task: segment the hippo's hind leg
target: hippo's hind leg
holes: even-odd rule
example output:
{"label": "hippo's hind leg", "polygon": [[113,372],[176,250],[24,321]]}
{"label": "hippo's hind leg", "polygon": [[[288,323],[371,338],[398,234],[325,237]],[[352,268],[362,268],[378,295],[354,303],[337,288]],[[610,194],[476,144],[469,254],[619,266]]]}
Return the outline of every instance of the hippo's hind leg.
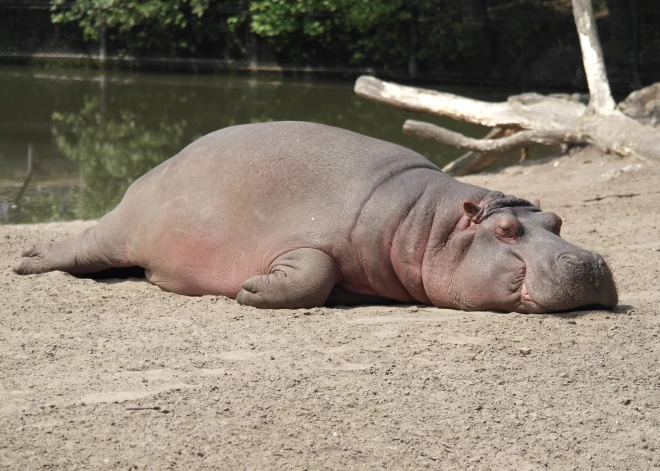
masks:
{"label": "hippo's hind leg", "polygon": [[336,282],[336,265],[330,257],[320,250],[308,248],[300,248],[287,253],[281,256],[273,262],[267,275],[261,275],[250,278],[244,282],[236,299],[241,304],[260,308],[281,309],[293,309],[323,306]]}
{"label": "hippo's hind leg", "polygon": [[80,234],[69,239],[55,242],[46,247],[34,246],[24,251],[21,260],[12,267],[15,272],[22,275],[35,274],[58,270],[75,275],[82,275],[94,273],[109,268],[129,267],[133,265],[127,258],[125,237],[120,236],[121,228],[117,226],[113,213],[108,213],[97,225],[87,229]]}

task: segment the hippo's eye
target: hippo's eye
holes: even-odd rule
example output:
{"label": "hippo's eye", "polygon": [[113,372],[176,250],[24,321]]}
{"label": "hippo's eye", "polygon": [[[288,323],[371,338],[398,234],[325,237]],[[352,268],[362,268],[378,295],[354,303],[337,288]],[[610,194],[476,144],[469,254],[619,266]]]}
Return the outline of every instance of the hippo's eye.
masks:
{"label": "hippo's eye", "polygon": [[522,229],[520,223],[513,217],[509,218],[507,217],[499,221],[495,229],[495,232],[498,238],[505,240],[512,241],[521,236]]}
{"label": "hippo's eye", "polygon": [[496,229],[496,233],[498,237],[503,238],[514,238],[517,236],[516,235],[515,231],[511,228],[497,227]]}

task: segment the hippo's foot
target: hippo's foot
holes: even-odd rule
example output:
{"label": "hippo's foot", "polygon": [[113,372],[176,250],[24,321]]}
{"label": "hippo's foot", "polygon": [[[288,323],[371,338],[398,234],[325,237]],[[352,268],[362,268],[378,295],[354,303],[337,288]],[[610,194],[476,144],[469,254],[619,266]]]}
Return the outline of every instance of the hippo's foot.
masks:
{"label": "hippo's foot", "polygon": [[98,270],[87,271],[79,264],[76,255],[76,238],[53,243],[46,247],[35,245],[23,251],[21,260],[12,266],[13,271],[20,275],[38,274],[58,270],[74,274],[82,274]]}
{"label": "hippo's foot", "polygon": [[317,307],[324,305],[336,281],[336,266],[332,259],[322,251],[316,249],[302,248],[287,253],[281,256],[273,262],[267,275],[261,275],[250,278],[243,283],[243,288],[236,298],[239,304],[272,309],[293,309]]}
{"label": "hippo's foot", "polygon": [[13,271],[21,275],[37,274],[47,272],[53,270],[51,261],[47,255],[48,251],[39,246],[35,245],[23,251],[21,260],[12,266]]}
{"label": "hippo's foot", "polygon": [[11,267],[19,275],[37,274],[57,270],[76,275],[82,275],[97,272],[109,268],[132,266],[130,262],[123,259],[119,239],[112,236],[112,232],[108,232],[101,225],[97,225],[70,239],[52,243],[49,247],[33,246],[22,253],[22,259]]}

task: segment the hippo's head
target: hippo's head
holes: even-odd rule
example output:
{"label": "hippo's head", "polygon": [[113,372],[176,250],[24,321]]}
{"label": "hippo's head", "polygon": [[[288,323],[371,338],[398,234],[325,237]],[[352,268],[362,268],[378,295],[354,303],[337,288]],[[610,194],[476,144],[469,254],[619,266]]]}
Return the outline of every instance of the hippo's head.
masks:
{"label": "hippo's head", "polygon": [[439,300],[439,305],[446,305],[448,301],[455,306],[467,310],[496,310],[532,313],[559,311],[597,304],[611,309],[617,305],[618,299],[615,283],[609,268],[601,256],[568,243],[560,237],[561,219],[553,212],[542,212],[540,208],[525,200],[493,192],[477,205],[468,201],[464,202],[461,221],[442,251],[450,253],[450,265],[455,267],[450,276],[439,280],[451,294],[449,299]]}

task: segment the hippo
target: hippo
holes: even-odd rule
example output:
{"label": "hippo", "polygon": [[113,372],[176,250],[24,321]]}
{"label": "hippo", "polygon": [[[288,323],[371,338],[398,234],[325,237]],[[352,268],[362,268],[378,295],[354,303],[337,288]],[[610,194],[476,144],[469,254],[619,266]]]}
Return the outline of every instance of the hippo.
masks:
{"label": "hippo", "polygon": [[274,122],[227,127],[200,138],[131,184],[119,205],[94,226],[70,239],[28,249],[13,270],[20,275],[60,270],[80,277],[113,268],[143,267],[146,279],[164,290],[184,295],[221,295],[258,308],[310,308],[325,305],[394,302],[426,304],[469,311],[486,310],[527,313],[557,312],[595,304],[611,309],[617,305],[617,290],[609,267],[601,256],[571,244],[560,237],[561,218],[525,200],[457,181],[421,155],[403,147],[335,127],[307,122]]}

